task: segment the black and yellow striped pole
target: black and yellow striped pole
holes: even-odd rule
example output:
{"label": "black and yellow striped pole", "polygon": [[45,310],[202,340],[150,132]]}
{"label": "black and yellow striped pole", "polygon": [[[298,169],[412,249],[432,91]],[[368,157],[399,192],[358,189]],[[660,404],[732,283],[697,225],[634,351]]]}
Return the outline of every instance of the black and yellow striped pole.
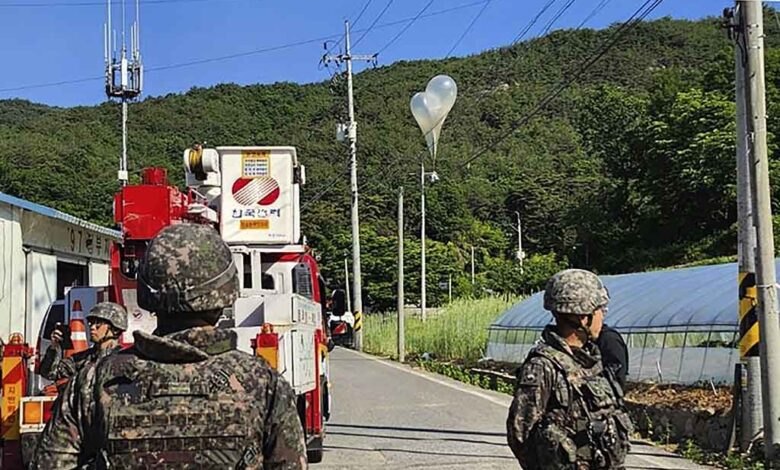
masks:
{"label": "black and yellow striped pole", "polygon": [[355,339],[354,344],[355,349],[362,350],[362,342],[357,338],[361,338],[362,334],[363,319],[362,318],[362,312],[358,311],[354,311],[354,325],[353,329],[354,333],[353,338]]}
{"label": "black and yellow striped pole", "polygon": [[759,357],[759,328],[756,307],[757,303],[756,296],[756,280],[754,272],[739,272],[739,340],[740,356],[743,360],[749,357]]}

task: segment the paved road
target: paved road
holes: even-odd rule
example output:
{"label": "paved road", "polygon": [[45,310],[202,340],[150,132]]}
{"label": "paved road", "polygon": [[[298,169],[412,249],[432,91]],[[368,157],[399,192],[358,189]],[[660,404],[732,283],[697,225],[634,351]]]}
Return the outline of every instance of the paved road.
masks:
{"label": "paved road", "polygon": [[[335,349],[331,356],[331,375],[333,386],[333,416],[328,424],[323,463],[313,466],[317,470],[346,469],[515,469],[519,468],[506,443],[504,427],[510,397],[463,384],[435,374],[420,372],[392,362],[381,360],[346,349]],[[634,470],[645,469],[690,470],[709,468],[696,465],[675,455],[647,445],[635,444],[626,468]]]}

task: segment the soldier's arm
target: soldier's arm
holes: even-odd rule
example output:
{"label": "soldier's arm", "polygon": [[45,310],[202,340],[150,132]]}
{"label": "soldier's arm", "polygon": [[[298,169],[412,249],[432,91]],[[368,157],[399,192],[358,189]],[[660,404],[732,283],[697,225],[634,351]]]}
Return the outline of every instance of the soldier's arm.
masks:
{"label": "soldier's arm", "polygon": [[52,343],[46,350],[41,360],[39,369],[40,375],[49,380],[54,380],[53,372],[58,365],[62,356],[62,350],[58,343]]}
{"label": "soldier's arm", "polygon": [[75,375],[77,370],[77,366],[75,362],[72,358],[66,358],[62,357],[61,346],[53,344],[46,351],[41,361],[40,370],[41,375],[47,379],[53,381],[71,377]]}
{"label": "soldier's arm", "polygon": [[266,431],[263,444],[264,469],[290,470],[307,469],[306,449],[304,434],[297,410],[294,392],[289,384],[276,373],[272,373],[267,393],[266,403],[268,404],[266,423]]}
{"label": "soldier's arm", "polygon": [[30,469],[43,469],[76,468],[79,462],[79,457],[82,435],[79,425],[78,411],[79,407],[77,380],[71,380],[66,385],[54,404],[51,417],[39,439]]}
{"label": "soldier's arm", "polygon": [[507,422],[507,435],[509,446],[523,468],[528,457],[523,448],[529,437],[534,427],[544,414],[555,383],[555,371],[547,361],[538,357],[531,359],[518,369],[516,389],[513,401],[511,405]]}

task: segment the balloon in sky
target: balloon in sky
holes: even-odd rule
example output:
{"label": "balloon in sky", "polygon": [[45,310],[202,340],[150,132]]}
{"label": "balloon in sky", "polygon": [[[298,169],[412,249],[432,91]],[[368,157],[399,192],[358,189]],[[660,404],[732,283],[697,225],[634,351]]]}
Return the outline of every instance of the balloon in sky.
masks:
{"label": "balloon in sky", "polygon": [[418,92],[411,98],[410,107],[413,115],[425,137],[431,155],[435,160],[439,136],[443,123],[454,104],[457,97],[457,86],[454,80],[446,75],[437,75],[429,81],[424,92]]}

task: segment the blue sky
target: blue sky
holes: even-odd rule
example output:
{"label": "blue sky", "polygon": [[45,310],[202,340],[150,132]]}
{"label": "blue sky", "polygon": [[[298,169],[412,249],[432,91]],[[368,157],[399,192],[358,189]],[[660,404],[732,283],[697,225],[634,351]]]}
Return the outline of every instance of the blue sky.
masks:
{"label": "blue sky", "polygon": [[[144,97],[183,92],[195,86],[207,86],[227,82],[246,84],[286,81],[305,83],[325,80],[329,73],[317,65],[323,53],[322,38],[340,38],[345,18],[356,19],[363,6],[369,5],[354,26],[353,43],[376,21],[375,25],[356,45],[352,53],[369,54],[379,51],[404,27],[404,23],[387,25],[416,15],[429,1],[422,0],[141,0],[141,48],[146,69]],[[12,89],[34,85],[101,77],[103,73],[103,28],[106,7],[100,0],[0,0],[0,99],[21,98],[57,106],[90,105],[105,101],[102,79],[38,88]],[[379,65],[387,65],[399,59],[444,58],[484,6],[484,11],[451,55],[468,55],[510,43],[549,0],[433,0],[424,14],[436,14],[418,20],[394,43],[379,55]],[[628,18],[644,0],[576,0],[554,24],[553,29],[576,27],[603,1],[605,6],[584,26],[598,28]],[[697,18],[720,15],[723,8],[734,2],[720,0],[665,0],[650,17]],[[153,69],[172,65],[239,54],[307,41],[302,45],[183,67]],[[569,0],[555,0],[528,35],[537,36],[546,24]],[[122,22],[118,5],[114,7],[115,27]],[[127,6],[128,18],[134,10],[132,1]]]}

